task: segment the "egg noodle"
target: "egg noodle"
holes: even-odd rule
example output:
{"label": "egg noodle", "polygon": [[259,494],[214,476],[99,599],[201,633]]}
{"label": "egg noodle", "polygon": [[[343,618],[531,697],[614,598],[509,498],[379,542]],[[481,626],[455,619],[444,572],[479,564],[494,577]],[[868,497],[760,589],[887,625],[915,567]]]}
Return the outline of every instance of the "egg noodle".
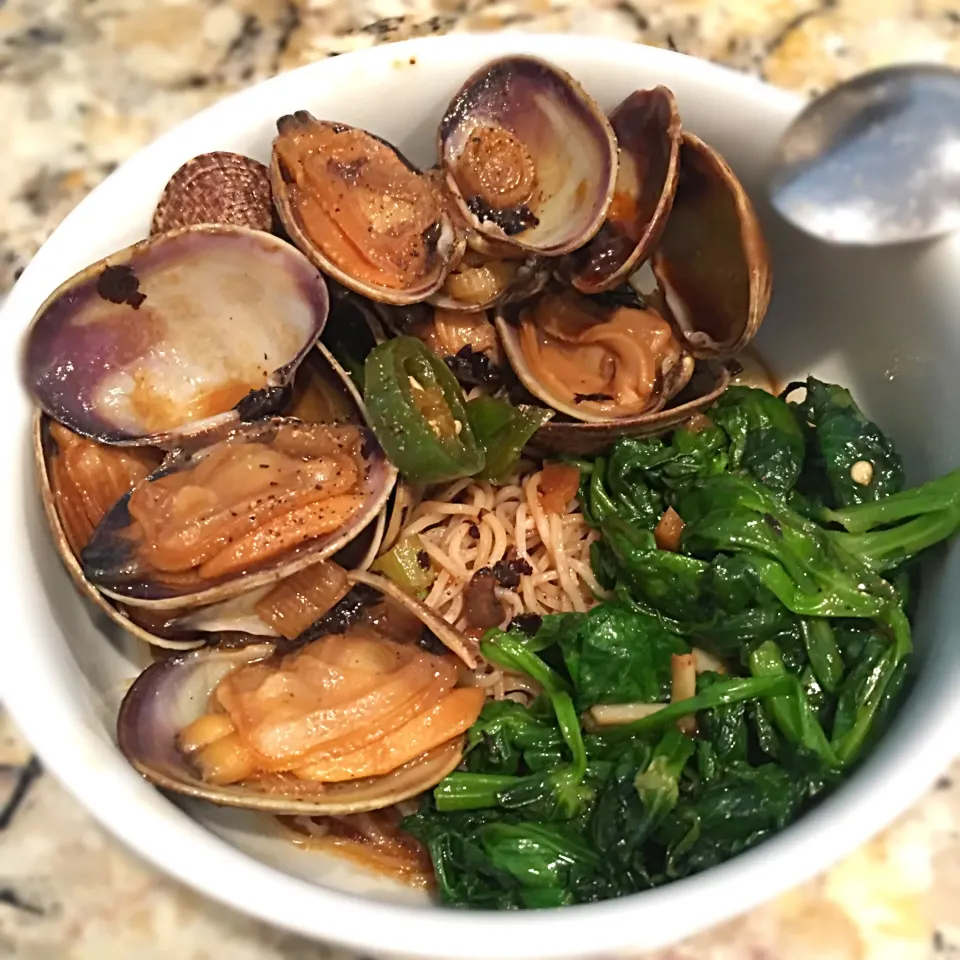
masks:
{"label": "egg noodle", "polygon": [[573,500],[563,515],[543,511],[539,489],[541,470],[518,475],[500,486],[467,478],[429,491],[423,499],[410,487],[401,488],[385,541],[385,548],[406,536],[418,534],[431,560],[440,571],[424,602],[461,630],[471,628],[463,615],[464,589],[475,572],[491,567],[509,555],[529,563],[532,573],[520,575],[516,589],[498,586],[495,592],[504,609],[503,628],[514,617],[525,613],[543,615],[561,611],[586,611],[603,593],[591,569],[589,550],[600,534],[588,527],[578,502]]}

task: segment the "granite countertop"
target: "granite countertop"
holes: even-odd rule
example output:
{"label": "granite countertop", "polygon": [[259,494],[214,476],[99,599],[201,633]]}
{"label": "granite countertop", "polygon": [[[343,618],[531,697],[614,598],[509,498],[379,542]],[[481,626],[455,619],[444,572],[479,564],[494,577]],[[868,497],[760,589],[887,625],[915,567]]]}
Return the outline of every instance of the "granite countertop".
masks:
{"label": "granite countertop", "polygon": [[[0,0],[0,114],[4,119],[4,148],[0,155],[0,293],[8,289],[28,259],[67,212],[114,167],[163,131],[234,89],[319,58],[411,36],[469,30],[578,31],[673,48],[749,71],[790,89],[811,93],[864,68],[907,59],[960,63],[960,4],[946,0],[533,0],[5,0]],[[42,769],[11,725],[0,714],[0,956],[39,960],[114,960],[118,958],[272,960],[344,956],[230,913],[163,878],[105,835]],[[890,829],[813,882],[716,930],[653,956],[649,960],[789,960],[812,957],[834,960],[892,960],[960,956],[960,763],[912,810]]]}

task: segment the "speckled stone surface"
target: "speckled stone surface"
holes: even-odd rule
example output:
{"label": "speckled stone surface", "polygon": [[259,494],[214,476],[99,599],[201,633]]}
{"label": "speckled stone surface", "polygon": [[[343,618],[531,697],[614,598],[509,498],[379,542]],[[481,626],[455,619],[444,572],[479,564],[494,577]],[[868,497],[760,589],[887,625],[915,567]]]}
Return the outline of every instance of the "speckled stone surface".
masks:
{"label": "speckled stone surface", "polygon": [[[960,4],[943,0],[386,0],[0,0],[0,111],[5,128],[0,159],[0,292],[8,288],[22,267],[64,215],[117,164],[171,126],[227,93],[275,73],[324,57],[415,35],[491,29],[586,32],[674,48],[752,72],[785,87],[810,93],[864,68],[908,59],[960,63]],[[199,898],[148,868],[104,834],[31,757],[29,749],[0,714],[0,956],[30,960],[204,960],[228,956],[233,960],[332,960],[344,955],[268,928]],[[882,835],[815,881],[716,930],[653,956],[649,960],[901,960],[960,957],[960,762],[918,806]]]}

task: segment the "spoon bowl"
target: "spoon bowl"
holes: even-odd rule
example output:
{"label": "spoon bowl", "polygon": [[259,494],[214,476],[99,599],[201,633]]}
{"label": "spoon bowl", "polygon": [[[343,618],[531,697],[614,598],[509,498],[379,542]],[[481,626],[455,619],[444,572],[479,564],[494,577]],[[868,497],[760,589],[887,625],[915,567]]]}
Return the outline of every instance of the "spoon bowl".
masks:
{"label": "spoon bowl", "polygon": [[931,238],[960,228],[960,70],[932,65],[905,65],[885,68],[858,75],[811,102],[790,125],[778,144],[768,185],[773,206],[792,224],[826,242],[869,246],[895,244]]}

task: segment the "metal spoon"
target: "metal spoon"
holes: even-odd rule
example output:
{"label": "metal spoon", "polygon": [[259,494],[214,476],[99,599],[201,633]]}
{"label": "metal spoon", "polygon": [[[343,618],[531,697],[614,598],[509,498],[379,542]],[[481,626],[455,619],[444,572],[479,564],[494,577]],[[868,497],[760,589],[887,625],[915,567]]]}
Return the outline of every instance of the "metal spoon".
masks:
{"label": "metal spoon", "polygon": [[907,65],[884,68],[859,75],[811,102],[790,125],[778,145],[769,184],[772,204],[788,221],[808,233],[831,243],[870,245],[892,244],[929,238],[960,228],[960,70],[934,65]]}

